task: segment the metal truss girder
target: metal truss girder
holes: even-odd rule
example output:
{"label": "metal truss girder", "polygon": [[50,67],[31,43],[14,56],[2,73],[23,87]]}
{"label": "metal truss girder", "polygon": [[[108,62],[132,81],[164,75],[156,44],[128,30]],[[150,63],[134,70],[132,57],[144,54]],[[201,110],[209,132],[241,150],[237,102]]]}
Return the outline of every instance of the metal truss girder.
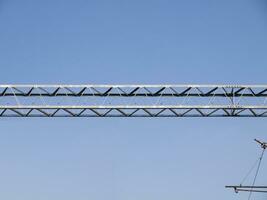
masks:
{"label": "metal truss girder", "polygon": [[0,117],[267,117],[267,85],[0,85]]}
{"label": "metal truss girder", "polygon": [[167,97],[181,97],[185,96],[200,97],[267,97],[267,85],[0,85],[0,96],[25,96],[23,97],[32,96],[49,96],[47,97],[64,96],[109,96],[131,97],[135,96],[140,97],[140,96],[147,97],[156,97],[160,96]]}
{"label": "metal truss girder", "polygon": [[0,106],[0,117],[267,117],[267,106],[248,106],[248,108],[241,107],[209,106]]}

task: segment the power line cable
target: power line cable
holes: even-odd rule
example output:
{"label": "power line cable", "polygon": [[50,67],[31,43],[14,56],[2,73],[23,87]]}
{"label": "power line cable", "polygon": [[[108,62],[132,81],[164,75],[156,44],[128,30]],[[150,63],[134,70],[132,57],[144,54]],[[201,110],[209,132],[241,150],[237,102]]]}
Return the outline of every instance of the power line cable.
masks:
{"label": "power line cable", "polygon": [[250,200],[252,196],[253,188],[255,185],[256,181],[260,168],[262,161],[262,159],[264,155],[266,148],[263,148],[263,151],[262,151],[258,165],[255,176],[253,180],[253,183],[251,189],[249,193],[248,200]]}

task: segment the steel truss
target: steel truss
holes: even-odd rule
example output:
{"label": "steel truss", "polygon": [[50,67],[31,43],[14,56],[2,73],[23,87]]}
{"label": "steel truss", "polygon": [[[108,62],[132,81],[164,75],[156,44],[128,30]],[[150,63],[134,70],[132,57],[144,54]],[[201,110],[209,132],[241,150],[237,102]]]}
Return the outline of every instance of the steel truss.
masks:
{"label": "steel truss", "polygon": [[267,117],[267,85],[0,85],[0,117]]}

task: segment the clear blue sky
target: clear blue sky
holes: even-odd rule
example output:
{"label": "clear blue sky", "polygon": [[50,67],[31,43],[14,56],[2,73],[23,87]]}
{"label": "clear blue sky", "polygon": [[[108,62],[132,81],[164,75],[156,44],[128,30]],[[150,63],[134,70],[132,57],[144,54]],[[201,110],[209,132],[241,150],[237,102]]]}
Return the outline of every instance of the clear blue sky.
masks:
{"label": "clear blue sky", "polygon": [[[45,1],[31,0],[0,0],[0,57],[1,83],[107,83],[111,84],[140,83],[150,84],[163,83],[177,84],[182,83],[230,83],[266,84],[267,56],[267,0],[261,0],[175,0],[92,1],[80,0],[71,1],[49,0]],[[71,200],[75,199],[80,200],[195,200],[199,199],[212,200],[245,199],[244,195],[237,195],[223,188],[227,184],[238,184],[261,151],[253,142],[254,137],[267,140],[267,126],[266,119],[92,119],[72,119],[0,119],[0,199],[11,200]],[[267,157],[266,157],[258,184],[267,183]],[[258,199],[266,199],[267,196],[257,195]]]}

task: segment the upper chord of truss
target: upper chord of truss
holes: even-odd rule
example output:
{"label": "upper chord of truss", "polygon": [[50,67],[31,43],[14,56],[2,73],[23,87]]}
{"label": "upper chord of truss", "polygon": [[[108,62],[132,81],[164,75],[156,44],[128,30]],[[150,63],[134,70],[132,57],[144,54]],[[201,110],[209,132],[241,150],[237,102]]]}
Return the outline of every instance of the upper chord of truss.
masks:
{"label": "upper chord of truss", "polygon": [[238,97],[242,96],[249,97],[267,97],[267,85],[0,85],[0,96],[67,96],[127,96],[129,97],[136,96],[196,96],[209,97],[213,96],[226,97]]}

